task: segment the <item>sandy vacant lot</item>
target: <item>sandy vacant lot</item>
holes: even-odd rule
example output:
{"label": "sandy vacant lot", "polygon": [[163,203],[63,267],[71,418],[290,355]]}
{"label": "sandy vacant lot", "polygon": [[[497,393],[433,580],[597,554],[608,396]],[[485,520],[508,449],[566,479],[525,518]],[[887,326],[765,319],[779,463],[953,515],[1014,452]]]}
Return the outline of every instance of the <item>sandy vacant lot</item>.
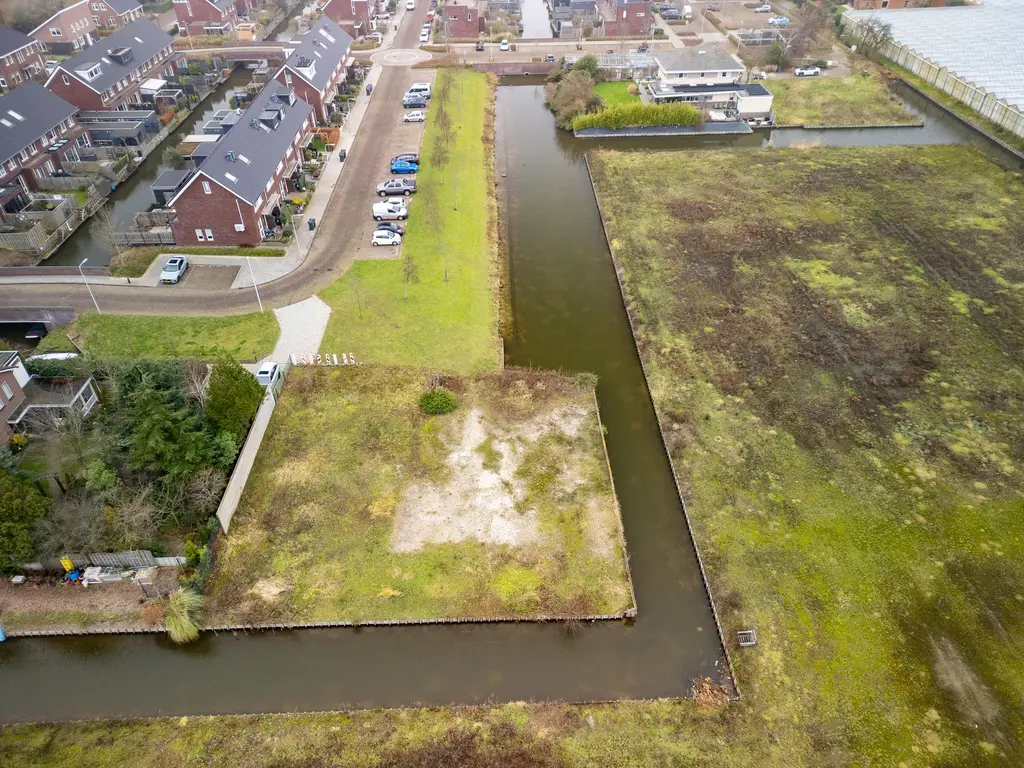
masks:
{"label": "sandy vacant lot", "polygon": [[418,406],[419,395],[441,381],[419,370],[367,366],[335,370],[301,368],[291,374],[230,532],[220,545],[207,619],[210,624],[352,620],[621,614],[632,606],[617,510],[591,387],[560,376],[515,370],[471,378],[444,377],[443,385],[455,393],[459,404],[452,414],[428,417]]}

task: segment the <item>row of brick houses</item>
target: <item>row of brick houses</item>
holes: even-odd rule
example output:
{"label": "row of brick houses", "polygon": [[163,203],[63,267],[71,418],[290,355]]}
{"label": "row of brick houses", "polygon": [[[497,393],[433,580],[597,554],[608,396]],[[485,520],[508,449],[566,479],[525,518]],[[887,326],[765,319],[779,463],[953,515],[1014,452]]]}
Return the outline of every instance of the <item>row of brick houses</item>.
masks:
{"label": "row of brick houses", "polygon": [[139,93],[140,86],[150,78],[175,78],[184,55],[173,49],[173,38],[155,25],[145,20],[137,20],[104,39],[102,43],[61,61],[46,81],[47,88],[82,110],[104,110],[127,109],[141,100]]}
{"label": "row of brick houses", "polygon": [[28,34],[54,55],[69,55],[88,47],[96,42],[104,34],[120,29],[144,16],[142,5],[138,0],[80,0],[69,4],[45,20]]}
{"label": "row of brick houses", "polygon": [[347,66],[352,63],[350,52],[352,37],[327,16],[322,16],[289,56],[274,78],[281,83],[294,88],[296,95],[312,106],[318,123],[324,124],[329,121],[332,109],[331,105],[340,83],[344,81]]}
{"label": "row of brick houses", "polygon": [[179,32],[182,36],[195,35],[204,35],[233,36],[239,21],[238,11],[235,0],[174,0],[173,5],[178,22]]}
{"label": "row of brick houses", "polygon": [[362,36],[367,34],[373,29],[374,5],[373,0],[326,0],[320,8],[323,14],[354,37]]}
{"label": "row of brick houses", "polygon": [[18,212],[28,204],[30,191],[38,189],[38,180],[68,168],[70,163],[80,161],[82,152],[91,144],[87,131],[76,121],[78,108],[34,82],[24,85],[0,97],[0,206],[5,212]]}
{"label": "row of brick houses", "polygon": [[5,26],[0,26],[0,89],[8,90],[42,75],[44,66],[42,56],[44,49],[42,44],[30,37]]}

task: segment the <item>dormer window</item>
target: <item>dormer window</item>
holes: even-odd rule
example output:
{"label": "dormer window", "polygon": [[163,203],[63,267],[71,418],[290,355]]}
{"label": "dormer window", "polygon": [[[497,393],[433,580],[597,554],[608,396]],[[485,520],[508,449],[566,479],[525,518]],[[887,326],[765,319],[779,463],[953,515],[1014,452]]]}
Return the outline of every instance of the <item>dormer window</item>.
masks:
{"label": "dormer window", "polygon": [[101,66],[97,62],[96,64],[86,65],[82,68],[77,70],[77,74],[85,81],[90,82],[98,77],[101,73]]}

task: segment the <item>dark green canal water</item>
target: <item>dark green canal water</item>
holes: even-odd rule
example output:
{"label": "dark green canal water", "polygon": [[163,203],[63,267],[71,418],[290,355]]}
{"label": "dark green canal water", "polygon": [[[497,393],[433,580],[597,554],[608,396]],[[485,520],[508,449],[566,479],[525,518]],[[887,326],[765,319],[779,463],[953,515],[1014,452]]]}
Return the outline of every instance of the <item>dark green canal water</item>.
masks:
{"label": "dark green canal water", "polygon": [[[557,625],[462,625],[205,635],[194,645],[176,648],[161,635],[12,640],[0,646],[0,721],[163,715],[270,712],[524,700],[594,701],[611,699],[686,696],[695,675],[725,679],[724,656],[680,501],[676,493],[615,278],[582,154],[597,145],[556,132],[537,84],[498,90],[496,150],[507,217],[514,326],[505,343],[508,364],[597,373],[599,402],[624,522],[639,610],[637,621],[590,624],[573,636]],[[858,132],[860,143],[942,143],[975,139],[966,131],[931,115],[925,129],[902,129],[891,141],[879,141],[878,133]],[[724,139],[613,143],[616,147],[672,147],[761,146],[768,135]],[[827,132],[809,137],[820,143],[856,143],[853,133]],[[770,140],[784,143],[788,134],[775,131]]]}

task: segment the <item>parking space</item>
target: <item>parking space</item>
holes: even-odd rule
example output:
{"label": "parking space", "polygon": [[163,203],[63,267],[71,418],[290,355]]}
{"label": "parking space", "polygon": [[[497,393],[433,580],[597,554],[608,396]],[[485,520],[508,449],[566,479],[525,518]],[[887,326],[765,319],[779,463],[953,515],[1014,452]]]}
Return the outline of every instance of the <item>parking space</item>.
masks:
{"label": "parking space", "polygon": [[[728,2],[711,0],[710,2],[692,3],[695,18],[690,27],[691,31],[699,32],[701,14],[705,8],[710,8],[712,13],[719,18],[727,31],[735,31],[742,28],[749,29],[758,29],[769,28],[769,19],[777,15],[786,15],[781,6],[773,7],[773,13],[756,13],[752,3],[738,2],[734,0]],[[706,21],[705,30],[711,25]]]}
{"label": "parking space", "polygon": [[[426,123],[403,123],[404,114],[413,110],[404,109],[400,101],[385,106],[393,117],[393,124],[387,133],[379,136],[380,145],[387,148],[382,154],[381,166],[365,190],[365,205],[352,215],[358,215],[360,222],[356,236],[355,257],[361,259],[376,259],[399,258],[400,246],[371,246],[371,237],[378,224],[372,217],[372,205],[383,200],[376,192],[376,184],[396,178],[408,178],[415,179],[415,175],[394,175],[390,173],[389,162],[391,158],[403,153],[420,153]],[[434,70],[411,70],[403,75],[406,79],[405,89],[417,82],[433,82]],[[404,198],[412,217],[417,207],[417,195],[413,194]],[[395,222],[407,230],[411,225],[410,220]],[[420,110],[429,114],[429,105],[427,110]]]}
{"label": "parking space", "polygon": [[176,284],[169,284],[164,287],[173,288],[180,286],[187,286],[191,288],[214,289],[230,289],[239,270],[238,266],[205,266],[190,265],[183,279]]}

